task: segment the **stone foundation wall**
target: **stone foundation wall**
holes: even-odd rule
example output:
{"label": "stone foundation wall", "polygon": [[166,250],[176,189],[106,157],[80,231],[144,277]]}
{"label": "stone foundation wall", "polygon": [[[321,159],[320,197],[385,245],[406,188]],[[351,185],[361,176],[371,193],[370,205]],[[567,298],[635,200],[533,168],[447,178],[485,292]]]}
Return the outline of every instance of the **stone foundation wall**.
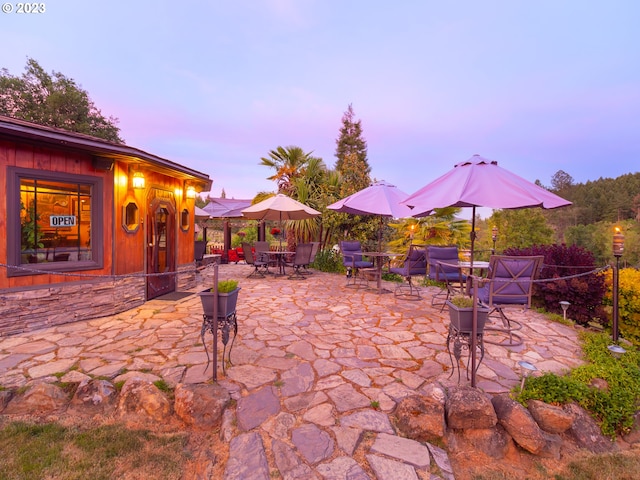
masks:
{"label": "stone foundation wall", "polygon": [[[72,322],[117,314],[143,304],[146,299],[146,279],[142,276],[83,280],[77,282],[61,283],[18,290],[7,289],[0,292],[0,337]],[[179,266],[176,278],[176,288],[179,292],[196,287],[196,276],[195,263]]]}

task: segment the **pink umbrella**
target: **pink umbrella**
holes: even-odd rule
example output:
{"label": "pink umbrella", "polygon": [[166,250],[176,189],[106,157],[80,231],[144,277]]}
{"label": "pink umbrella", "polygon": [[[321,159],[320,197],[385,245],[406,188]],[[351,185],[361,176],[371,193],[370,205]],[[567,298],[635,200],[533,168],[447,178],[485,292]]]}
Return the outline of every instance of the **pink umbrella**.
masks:
{"label": "pink umbrella", "polygon": [[409,195],[396,187],[384,181],[379,181],[363,189],[326,207],[335,211],[357,215],[379,215],[381,218],[381,225],[378,236],[378,250],[381,246],[382,217],[405,218],[413,216],[413,212],[411,208],[402,203]]}
{"label": "pink umbrella", "polygon": [[455,165],[453,169],[406,198],[402,203],[412,208],[414,218],[429,215],[435,208],[456,207],[472,207],[471,258],[472,264],[475,236],[475,207],[485,207],[497,209],[514,209],[536,207],[550,209],[570,205],[570,202],[519,176],[498,166],[498,162],[485,159],[477,154],[467,161]]}
{"label": "pink umbrella", "polygon": [[[470,261],[472,269],[473,263],[475,232],[475,210],[477,206],[498,209],[515,209],[533,207],[539,207],[550,209],[570,205],[570,202],[498,166],[497,162],[488,160],[476,154],[468,161],[455,165],[454,169],[435,180],[407,198],[403,203],[413,208],[417,217],[428,215],[436,208],[452,207],[473,207]],[[471,338],[471,386],[475,387],[476,379],[477,304],[474,301],[474,320]],[[474,299],[477,299],[477,284],[474,290]]]}
{"label": "pink umbrella", "polygon": [[414,215],[413,209],[402,203],[409,195],[396,187],[383,181],[379,181],[363,189],[328,206],[327,208],[333,210],[345,213],[360,215],[377,215],[396,218],[406,218]]}

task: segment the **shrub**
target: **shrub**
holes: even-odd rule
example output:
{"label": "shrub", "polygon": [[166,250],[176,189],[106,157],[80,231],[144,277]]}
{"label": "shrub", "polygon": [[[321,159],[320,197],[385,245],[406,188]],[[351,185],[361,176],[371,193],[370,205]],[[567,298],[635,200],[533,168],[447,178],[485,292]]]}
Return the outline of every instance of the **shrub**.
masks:
{"label": "shrub", "polygon": [[332,249],[317,251],[317,254],[311,266],[315,269],[320,271],[336,273],[344,273],[345,269],[342,263],[342,258],[339,252]]}
{"label": "shrub", "polygon": [[[528,377],[522,392],[517,395],[517,400],[525,405],[529,399],[537,399],[554,404],[561,404],[574,401],[590,412],[599,420],[603,434],[613,437],[618,433],[626,432],[633,425],[634,417],[640,396],[640,352],[631,348],[620,358],[614,358],[607,349],[611,338],[605,334],[597,334],[585,332],[581,337],[584,342],[583,348],[587,363],[574,369],[567,376],[558,376],[552,373],[547,373],[539,377]],[[590,386],[595,378],[607,381],[608,389],[603,390]]]}
{"label": "shrub", "polygon": [[[618,305],[619,319],[619,331],[622,336],[636,345],[640,345],[640,271],[632,268],[626,268],[619,271]],[[613,270],[607,270],[603,275],[605,280],[606,290],[604,300],[605,305],[612,307],[613,274]]]}
{"label": "shrub", "polygon": [[519,249],[508,249],[504,250],[504,255],[544,255],[543,266],[539,276],[539,280],[548,279],[550,281],[539,281],[534,284],[532,300],[534,306],[543,308],[548,312],[562,314],[562,310],[559,302],[564,300],[570,302],[569,315],[577,323],[585,325],[592,320],[596,320],[603,324],[607,323],[608,316],[602,306],[605,290],[605,284],[604,277],[596,272],[584,274],[596,269],[594,256],[591,252],[575,245],[570,246],[555,244],[553,245],[535,245],[531,247]]}
{"label": "shrub", "polygon": [[[234,291],[238,286],[238,281],[236,280],[222,280],[218,282],[218,293],[228,293]],[[213,289],[211,289],[211,292],[213,292]]]}

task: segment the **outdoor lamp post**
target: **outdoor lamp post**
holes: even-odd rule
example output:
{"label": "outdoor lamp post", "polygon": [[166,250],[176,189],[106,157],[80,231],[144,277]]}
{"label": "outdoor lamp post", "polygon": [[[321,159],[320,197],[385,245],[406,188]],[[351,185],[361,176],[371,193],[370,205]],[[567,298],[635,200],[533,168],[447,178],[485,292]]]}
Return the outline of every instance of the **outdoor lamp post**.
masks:
{"label": "outdoor lamp post", "polygon": [[520,391],[522,392],[526,378],[531,374],[536,371],[537,371],[537,367],[531,363],[523,360],[517,362],[521,368],[521,380]]}
{"label": "outdoor lamp post", "polygon": [[621,228],[616,226],[614,229],[613,242],[613,254],[616,259],[616,262],[613,273],[613,314],[612,337],[614,342],[618,342],[618,330],[619,308],[618,303],[619,281],[619,262],[624,250],[624,236],[621,232]]}
{"label": "outdoor lamp post", "polygon": [[493,243],[492,254],[495,254],[496,252],[496,244],[498,232],[498,230],[497,226],[493,226],[492,231],[492,239]]}
{"label": "outdoor lamp post", "polygon": [[560,301],[559,303],[562,309],[563,313],[563,318],[566,322],[566,316],[568,308],[571,305],[570,302],[566,301]]}

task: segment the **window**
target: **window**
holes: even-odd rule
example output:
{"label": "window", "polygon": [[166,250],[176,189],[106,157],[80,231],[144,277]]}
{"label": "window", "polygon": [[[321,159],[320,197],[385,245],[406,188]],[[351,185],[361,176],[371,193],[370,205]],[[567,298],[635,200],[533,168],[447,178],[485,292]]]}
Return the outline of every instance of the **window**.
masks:
{"label": "window", "polygon": [[138,207],[135,202],[129,202],[124,206],[123,213],[123,226],[126,231],[130,233],[133,233],[139,230],[140,224],[140,216]]}
{"label": "window", "polygon": [[8,171],[8,225],[7,246],[9,265],[21,267],[9,270],[9,275],[29,275],[34,270],[42,271],[57,270],[73,270],[99,267],[103,265],[103,248],[101,215],[96,214],[102,211],[102,178],[11,167]]}
{"label": "window", "polygon": [[180,226],[183,231],[188,231],[190,225],[189,212],[187,209],[183,209],[181,213],[180,220]]}

